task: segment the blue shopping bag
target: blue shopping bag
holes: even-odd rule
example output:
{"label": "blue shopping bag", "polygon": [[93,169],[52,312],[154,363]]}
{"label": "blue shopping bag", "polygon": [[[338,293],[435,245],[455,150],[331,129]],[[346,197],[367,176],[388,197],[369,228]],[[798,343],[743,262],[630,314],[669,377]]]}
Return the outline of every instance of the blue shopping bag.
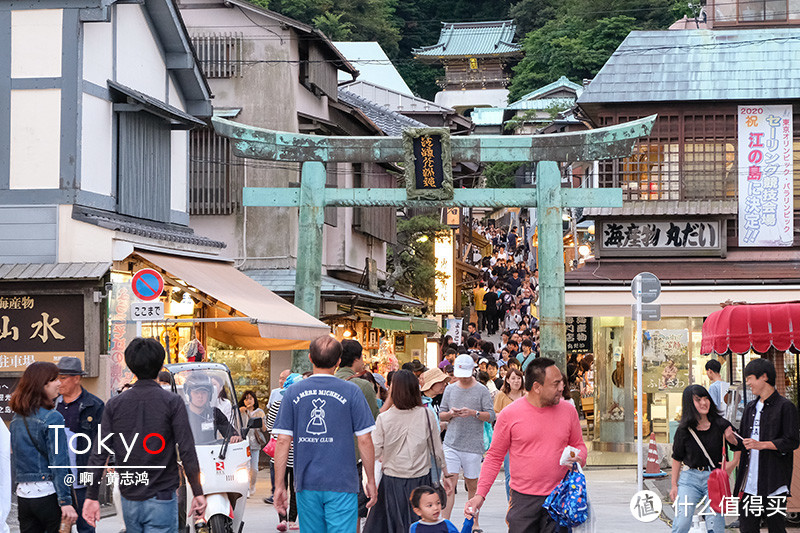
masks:
{"label": "blue shopping bag", "polygon": [[546,499],[543,505],[548,511],[552,518],[562,527],[573,527],[582,524],[587,520],[589,511],[586,484],[586,479],[578,465],[574,464],[572,468]]}

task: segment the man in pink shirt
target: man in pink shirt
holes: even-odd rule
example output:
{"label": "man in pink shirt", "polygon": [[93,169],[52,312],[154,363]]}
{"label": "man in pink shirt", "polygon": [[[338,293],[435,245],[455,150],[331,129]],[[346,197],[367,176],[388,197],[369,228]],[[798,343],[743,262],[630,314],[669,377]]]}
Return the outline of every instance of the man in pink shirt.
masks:
{"label": "man in pink shirt", "polygon": [[506,454],[510,453],[511,495],[506,519],[509,533],[555,533],[557,526],[543,506],[546,498],[564,477],[570,466],[560,466],[559,461],[565,447],[570,446],[578,449],[579,453],[570,459],[570,463],[578,462],[585,466],[587,453],[577,412],[573,406],[561,400],[564,384],[561,372],[553,360],[539,357],[533,360],[526,370],[525,379],[526,396],[515,401],[498,414],[491,446],[486,455],[481,469],[476,495],[465,504],[465,513],[468,517],[476,515],[498,474]]}

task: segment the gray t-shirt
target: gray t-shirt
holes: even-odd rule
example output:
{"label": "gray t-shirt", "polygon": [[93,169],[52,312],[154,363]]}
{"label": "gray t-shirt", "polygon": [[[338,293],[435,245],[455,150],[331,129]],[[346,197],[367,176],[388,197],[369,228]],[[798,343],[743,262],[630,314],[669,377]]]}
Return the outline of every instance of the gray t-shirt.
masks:
{"label": "gray t-shirt", "polygon": [[717,408],[719,415],[725,417],[727,406],[724,400],[724,398],[729,389],[729,383],[719,380],[714,382],[709,386],[708,391],[710,396]]}
{"label": "gray t-shirt", "polygon": [[[442,401],[440,405],[440,412],[448,411],[452,408],[467,408],[490,413],[492,423],[496,418],[490,393],[486,387],[476,381],[472,387],[466,389],[461,387],[458,382],[448,385],[444,392]],[[458,417],[450,419],[444,441],[446,446],[459,451],[482,454],[484,453],[483,437],[484,422],[474,417]]]}

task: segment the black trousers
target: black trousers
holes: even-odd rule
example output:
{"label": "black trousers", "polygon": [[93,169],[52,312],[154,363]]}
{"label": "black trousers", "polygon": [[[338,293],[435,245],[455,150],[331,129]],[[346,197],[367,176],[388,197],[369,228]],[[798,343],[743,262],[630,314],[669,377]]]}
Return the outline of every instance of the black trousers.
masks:
{"label": "black trousers", "polygon": [[497,310],[488,310],[484,313],[486,313],[487,325],[487,329],[489,334],[493,334],[497,332],[498,328],[498,324],[499,314]]}
{"label": "black trousers", "polygon": [[780,497],[762,497],[760,503],[753,504],[749,494],[745,494],[739,501],[739,513],[740,533],[757,533],[761,530],[760,526],[762,518],[766,521],[767,528],[769,533],[785,533],[786,529],[785,525],[786,519],[786,496]]}
{"label": "black trousers", "polygon": [[293,468],[286,466],[285,482],[287,490],[289,502],[288,515],[286,515],[279,513],[279,520],[283,521],[287,520],[290,522],[297,522],[297,506],[294,482]]}
{"label": "black trousers", "polygon": [[58,533],[60,528],[62,512],[58,502],[57,495],[53,494],[48,496],[37,498],[30,498],[18,497],[18,517],[20,529],[20,533]]}
{"label": "black trousers", "polygon": [[486,322],[486,310],[476,310],[477,318],[478,321],[477,325],[478,331],[484,331],[487,325]]}
{"label": "black trousers", "polygon": [[528,495],[517,492],[512,489],[506,519],[509,533],[555,533],[559,531],[557,523],[552,519],[547,510],[543,508],[543,504],[547,496]]}

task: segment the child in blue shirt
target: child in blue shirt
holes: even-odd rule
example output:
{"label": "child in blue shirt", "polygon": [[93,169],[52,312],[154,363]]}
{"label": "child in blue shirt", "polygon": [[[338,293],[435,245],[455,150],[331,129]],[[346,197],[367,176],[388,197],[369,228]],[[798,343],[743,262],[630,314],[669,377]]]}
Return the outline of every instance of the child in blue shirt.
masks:
{"label": "child in blue shirt", "polygon": [[[442,507],[441,499],[439,493],[431,487],[423,485],[413,490],[410,499],[414,513],[420,517],[419,521],[414,523],[410,526],[409,533],[459,533],[459,531],[453,523],[446,519],[439,519]],[[460,533],[471,533],[474,519],[470,518],[465,520]]]}

